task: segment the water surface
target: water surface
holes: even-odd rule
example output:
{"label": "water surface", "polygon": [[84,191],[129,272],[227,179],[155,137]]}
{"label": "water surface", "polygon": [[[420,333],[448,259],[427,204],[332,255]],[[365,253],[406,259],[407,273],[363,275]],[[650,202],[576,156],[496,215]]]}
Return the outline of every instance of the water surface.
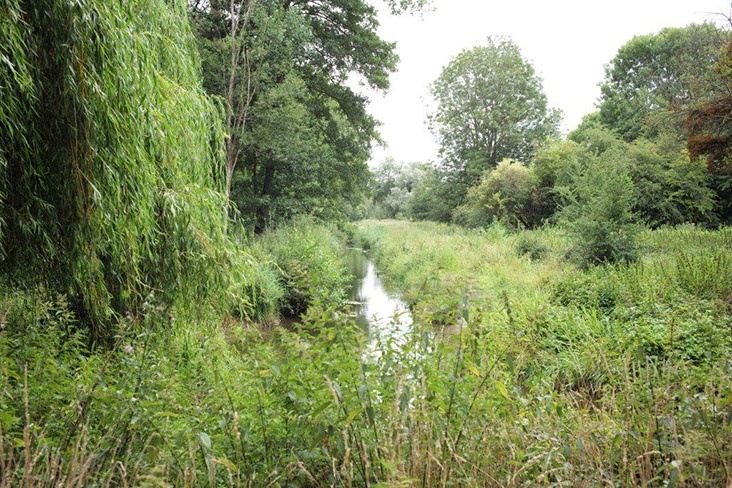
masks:
{"label": "water surface", "polygon": [[412,318],[406,303],[402,301],[398,294],[389,292],[385,287],[377,272],[373,262],[363,250],[352,248],[347,250],[346,260],[350,271],[353,277],[349,291],[349,299],[353,307],[355,320],[367,331],[373,345],[380,339],[385,340],[391,336],[400,342],[404,341],[411,330]]}

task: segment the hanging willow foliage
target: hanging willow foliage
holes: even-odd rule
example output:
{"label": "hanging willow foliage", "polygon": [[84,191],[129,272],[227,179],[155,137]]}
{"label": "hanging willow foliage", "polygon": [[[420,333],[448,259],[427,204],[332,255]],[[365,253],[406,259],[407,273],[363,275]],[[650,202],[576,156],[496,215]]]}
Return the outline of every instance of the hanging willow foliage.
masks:
{"label": "hanging willow foliage", "polygon": [[98,339],[106,336],[105,324],[117,314],[138,309],[152,296],[166,304],[189,300],[204,303],[223,287],[228,245],[225,214],[223,133],[220,108],[202,92],[197,54],[187,19],[185,0],[0,0],[0,266],[16,285],[40,279],[76,299],[82,319],[90,325]]}

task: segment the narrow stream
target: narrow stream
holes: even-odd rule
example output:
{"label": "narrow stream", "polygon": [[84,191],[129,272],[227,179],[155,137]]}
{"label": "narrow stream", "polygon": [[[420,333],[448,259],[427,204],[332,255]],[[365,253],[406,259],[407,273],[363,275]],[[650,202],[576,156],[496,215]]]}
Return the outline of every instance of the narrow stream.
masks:
{"label": "narrow stream", "polygon": [[412,317],[406,304],[395,294],[387,291],[377,273],[374,264],[363,250],[351,248],[347,250],[346,258],[350,272],[354,276],[349,291],[349,299],[352,304],[356,321],[366,330],[372,345],[376,344],[379,339],[385,340],[392,337],[399,342],[404,341],[411,329]]}

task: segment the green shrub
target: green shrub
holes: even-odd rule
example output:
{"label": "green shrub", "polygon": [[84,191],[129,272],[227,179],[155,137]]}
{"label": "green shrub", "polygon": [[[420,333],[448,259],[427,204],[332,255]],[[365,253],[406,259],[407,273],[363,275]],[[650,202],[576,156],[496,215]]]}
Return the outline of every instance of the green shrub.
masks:
{"label": "green shrub", "polygon": [[577,167],[583,159],[587,157],[585,148],[570,140],[556,142],[546,147],[540,148],[536,156],[531,162],[530,167],[537,181],[535,210],[538,222],[552,221],[556,220],[556,214],[563,204],[561,191],[558,189],[567,185],[567,179],[573,168]]}
{"label": "green shrub", "polygon": [[634,185],[635,200],[634,209],[648,225],[655,228],[664,225],[677,225],[687,223],[706,225],[712,224],[717,220],[714,214],[715,204],[715,196],[710,186],[711,180],[709,172],[701,161],[692,161],[686,153],[680,149],[675,152],[665,150],[658,144],[641,138],[628,145],[626,155],[630,175]]}
{"label": "green shrub", "polygon": [[456,223],[470,227],[484,227],[495,221],[503,224],[511,228],[524,228],[536,226],[539,222],[539,217],[534,211],[537,182],[532,170],[510,159],[506,159],[500,162],[497,167],[485,173],[479,185],[469,189],[466,203],[456,208],[453,214],[453,219]]}
{"label": "green shrub", "polygon": [[448,174],[444,174],[435,168],[425,168],[424,172],[415,183],[406,206],[406,214],[410,219],[419,220],[428,220],[442,222],[447,222],[451,220],[454,209],[460,204],[465,195],[465,190],[461,184]]}
{"label": "green shrub", "polygon": [[236,277],[232,284],[231,296],[233,300],[233,314],[237,316],[259,324],[274,321],[282,308],[285,297],[285,289],[276,265],[265,255],[255,257],[244,254],[239,261]]}
{"label": "green shrub", "polygon": [[538,260],[543,258],[549,251],[548,247],[538,239],[524,235],[522,235],[517,242],[517,253],[520,257],[528,254],[532,260]]}
{"label": "green shrub", "polygon": [[345,237],[336,230],[309,217],[303,216],[264,234],[259,244],[276,264],[285,291],[284,304],[284,312],[291,316],[299,316],[307,310],[309,304],[317,300],[325,304],[336,304],[343,298],[348,277],[341,257],[345,244]]}
{"label": "green shrub", "polygon": [[562,210],[562,222],[571,237],[570,258],[584,268],[593,264],[632,261],[639,257],[636,241],[640,229],[636,216],[632,210],[634,203],[634,193],[633,184],[626,170],[618,160],[619,156],[611,151],[607,151],[599,157],[592,159],[588,165],[577,172],[573,177],[573,184],[567,193],[568,203]]}
{"label": "green shrub", "polygon": [[620,295],[620,287],[606,274],[599,268],[595,274],[581,273],[571,273],[563,277],[553,285],[553,296],[556,302],[564,306],[572,306],[582,309],[590,309],[595,308],[607,313],[613,310]]}
{"label": "green shrub", "polygon": [[701,298],[719,299],[732,305],[732,253],[728,250],[716,250],[709,252],[697,254],[683,253],[676,255],[673,264],[673,277],[680,287],[686,292]]}

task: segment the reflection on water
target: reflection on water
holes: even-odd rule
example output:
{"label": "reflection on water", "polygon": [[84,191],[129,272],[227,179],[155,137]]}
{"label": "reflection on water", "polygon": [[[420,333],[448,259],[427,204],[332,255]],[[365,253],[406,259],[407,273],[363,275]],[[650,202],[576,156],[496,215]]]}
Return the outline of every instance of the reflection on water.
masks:
{"label": "reflection on water", "polygon": [[349,297],[353,307],[356,321],[365,329],[371,338],[372,345],[379,338],[384,339],[392,337],[400,341],[405,339],[410,329],[413,320],[406,304],[395,295],[387,292],[376,272],[374,264],[361,249],[349,249],[346,256],[350,272],[354,276],[349,292]]}

